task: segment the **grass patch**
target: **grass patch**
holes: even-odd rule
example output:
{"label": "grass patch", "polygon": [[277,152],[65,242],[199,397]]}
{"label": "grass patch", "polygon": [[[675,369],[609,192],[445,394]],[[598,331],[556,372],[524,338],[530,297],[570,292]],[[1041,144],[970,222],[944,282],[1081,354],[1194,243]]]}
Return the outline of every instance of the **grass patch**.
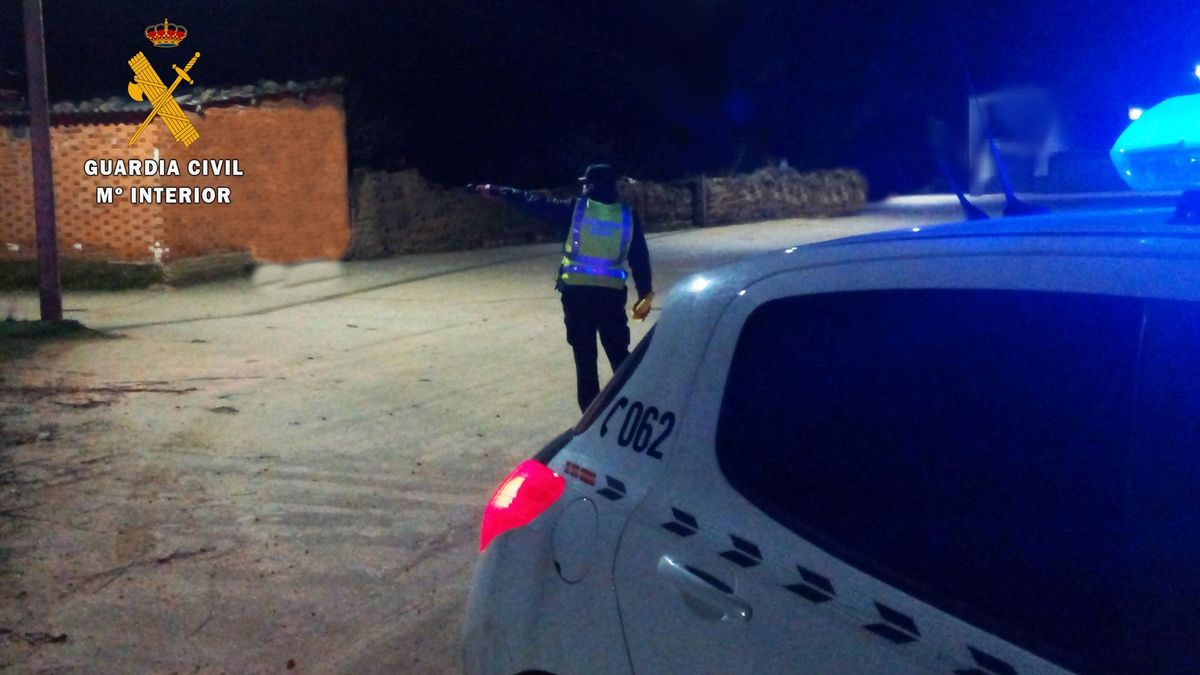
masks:
{"label": "grass patch", "polygon": [[[62,260],[60,264],[61,286],[66,290],[93,291],[111,291],[144,288],[163,281],[163,272],[160,266],[147,263],[130,263],[98,261]],[[38,277],[36,260],[0,261],[0,290],[31,290],[38,288]]]}
{"label": "grass patch", "polygon": [[69,341],[107,337],[104,333],[87,328],[76,320],[48,321],[24,321],[6,320],[0,322],[0,364],[32,355],[41,346],[52,342]]}

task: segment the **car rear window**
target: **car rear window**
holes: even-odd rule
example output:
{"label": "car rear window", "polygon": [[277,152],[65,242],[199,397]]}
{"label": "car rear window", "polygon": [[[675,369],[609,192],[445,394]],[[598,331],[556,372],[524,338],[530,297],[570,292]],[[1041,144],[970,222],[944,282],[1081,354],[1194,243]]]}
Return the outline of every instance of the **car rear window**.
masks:
{"label": "car rear window", "polygon": [[1131,646],[1138,650],[1137,669],[1126,672],[1200,673],[1200,538],[1200,303],[1152,301],[1146,305],[1145,334],[1137,385],[1138,397],[1134,424],[1138,432],[1125,475],[1129,503],[1122,586],[1132,614],[1125,623]]}
{"label": "car rear window", "polygon": [[[1135,405],[1136,378],[1146,316],[1142,300],[1126,297],[1005,291],[900,290],[803,296],[766,303],[748,318],[735,351],[719,417],[717,448],[721,469],[732,485],[767,514],[832,553],[893,584],[1063,664],[1091,671],[1162,672],[1150,651],[1135,643],[1131,610],[1139,601],[1139,580],[1129,578],[1132,555],[1152,567],[1155,557],[1133,552],[1135,521],[1130,510],[1130,449],[1139,416],[1152,417]],[[1163,365],[1160,379],[1198,395],[1195,357],[1183,377]],[[1181,460],[1194,468],[1196,419],[1187,421],[1188,455]],[[1195,570],[1168,566],[1172,572],[1196,577]],[[1196,342],[1171,346],[1195,351]],[[1165,523],[1154,533],[1169,538]]]}

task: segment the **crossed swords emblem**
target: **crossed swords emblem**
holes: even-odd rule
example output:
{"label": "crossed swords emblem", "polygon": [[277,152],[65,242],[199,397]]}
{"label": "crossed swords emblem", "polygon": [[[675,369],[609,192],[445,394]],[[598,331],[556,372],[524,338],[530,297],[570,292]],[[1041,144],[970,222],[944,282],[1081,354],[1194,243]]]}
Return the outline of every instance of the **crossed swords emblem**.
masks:
{"label": "crossed swords emblem", "polygon": [[140,136],[156,116],[160,117],[172,133],[175,139],[187,147],[199,138],[199,134],[183,112],[173,97],[173,93],[179,84],[185,80],[190,84],[195,84],[188,73],[201,55],[197,51],[184,68],[172,65],[177,77],[170,87],[166,87],[142,52],[139,52],[128,62],[134,74],[134,82],[128,83],[128,93],[136,102],[148,98],[153,107],[150,113],[138,128],[129,142],[130,146],[134,145]]}

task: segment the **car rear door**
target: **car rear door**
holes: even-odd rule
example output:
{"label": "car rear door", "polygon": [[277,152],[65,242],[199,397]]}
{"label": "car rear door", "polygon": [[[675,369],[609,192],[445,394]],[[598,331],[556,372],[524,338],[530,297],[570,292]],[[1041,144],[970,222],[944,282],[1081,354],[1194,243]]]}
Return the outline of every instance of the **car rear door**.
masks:
{"label": "car rear door", "polygon": [[1121,586],[1121,530],[1126,507],[1122,468],[1126,462],[1143,304],[1138,298],[1016,290],[942,289],[843,292],[789,296],[804,280],[778,278],[741,296],[718,324],[679,425],[677,443],[663,479],[639,506],[621,538],[615,576],[627,643],[636,672],[1051,673],[1072,669],[1105,672],[1126,643]]}

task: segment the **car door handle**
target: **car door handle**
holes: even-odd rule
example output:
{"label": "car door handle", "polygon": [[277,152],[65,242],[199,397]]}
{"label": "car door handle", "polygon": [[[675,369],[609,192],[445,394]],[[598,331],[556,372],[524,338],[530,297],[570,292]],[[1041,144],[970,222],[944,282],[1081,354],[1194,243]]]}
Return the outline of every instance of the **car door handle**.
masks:
{"label": "car door handle", "polygon": [[748,621],[752,615],[751,606],[734,594],[733,589],[722,581],[700,569],[684,564],[664,555],[659,560],[657,566],[658,576],[674,585],[681,593],[689,609],[706,619],[725,621]]}

